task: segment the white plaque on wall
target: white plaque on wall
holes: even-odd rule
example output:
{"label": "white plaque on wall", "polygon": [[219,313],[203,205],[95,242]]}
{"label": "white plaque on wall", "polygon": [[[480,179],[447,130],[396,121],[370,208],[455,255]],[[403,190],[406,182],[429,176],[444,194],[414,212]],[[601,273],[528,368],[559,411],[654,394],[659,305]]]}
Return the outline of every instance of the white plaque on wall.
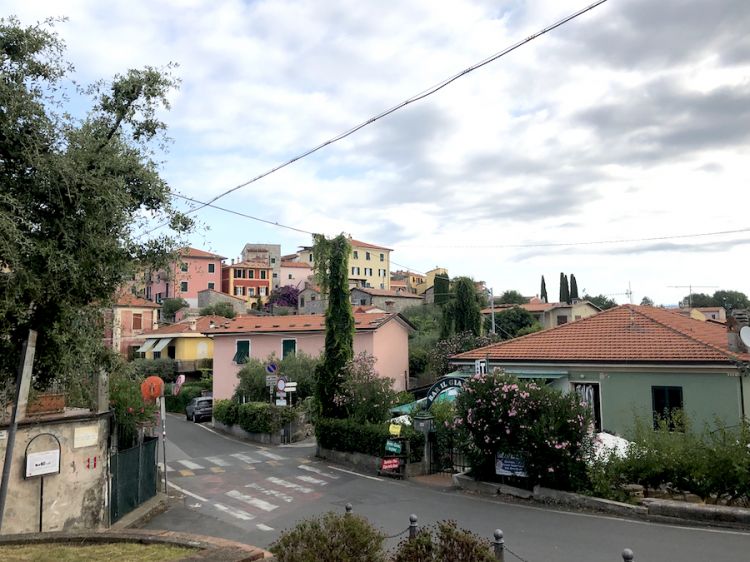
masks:
{"label": "white plaque on wall", "polygon": [[99,424],[83,426],[74,428],[74,449],[98,445],[99,431]]}
{"label": "white plaque on wall", "polygon": [[26,457],[26,478],[44,475],[54,473],[59,473],[60,467],[60,449],[53,449],[55,450],[44,451],[33,453],[29,453]]}

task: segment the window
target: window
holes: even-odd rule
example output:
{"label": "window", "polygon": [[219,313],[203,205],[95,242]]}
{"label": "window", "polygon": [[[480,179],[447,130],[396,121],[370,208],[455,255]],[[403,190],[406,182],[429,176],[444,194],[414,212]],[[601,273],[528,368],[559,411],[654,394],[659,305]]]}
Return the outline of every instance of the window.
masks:
{"label": "window", "polygon": [[210,290],[214,290],[215,288],[215,283],[213,282],[209,282],[208,285],[208,289]]}
{"label": "window", "polygon": [[315,301],[316,299],[316,295],[312,294],[310,298],[311,301]]}
{"label": "window", "polygon": [[311,252],[309,255],[309,261],[312,262],[313,260],[313,255]]}
{"label": "window", "polygon": [[276,272],[275,271],[272,275],[273,278],[277,278],[278,276]]}
{"label": "window", "polygon": [[266,296],[267,294],[267,287],[259,287],[259,289],[258,294],[261,296]]}
{"label": "window", "polygon": [[365,259],[369,261],[371,259],[371,255],[370,252],[366,252],[365,257]]}
{"label": "window", "polygon": [[152,296],[152,290],[151,286],[147,286],[149,287],[146,287],[146,298],[147,300],[151,300]]}
{"label": "window", "polygon": [[255,277],[255,270],[250,269],[248,272],[247,278],[250,279],[254,279]]}
{"label": "window", "polygon": [[233,273],[234,278],[243,278],[244,276],[244,270],[237,268],[234,269],[234,275]]}
{"label": "window", "polygon": [[247,363],[250,355],[250,340],[236,340],[236,352],[233,358],[233,362],[236,364],[242,364]]}
{"label": "window", "polygon": [[679,411],[683,409],[683,394],[682,387],[674,386],[652,386],[652,403],[654,423],[654,429],[657,429],[661,421],[666,421],[669,430],[672,431],[676,429],[676,421],[673,416]]}
{"label": "window", "polygon": [[384,283],[380,283],[380,289],[385,289],[385,285]]}
{"label": "window", "polygon": [[215,271],[215,264],[213,263],[209,263],[208,266],[208,273],[214,273]]}
{"label": "window", "polygon": [[355,267],[352,267],[351,270],[352,270],[351,273],[353,275],[355,275]]}
{"label": "window", "polygon": [[160,359],[161,357],[161,353],[160,351],[156,351],[154,352],[153,353],[153,359]]}
{"label": "window", "polygon": [[187,292],[188,290],[188,282],[186,281],[182,281],[180,284],[180,291],[183,292]]}
{"label": "window", "polygon": [[370,276],[374,275],[373,274],[373,269],[371,268],[365,268],[365,275]]}
{"label": "window", "polygon": [[169,346],[168,345],[167,351],[168,357],[173,360],[176,359],[176,347],[173,345]]}
{"label": "window", "polygon": [[188,270],[188,264],[186,263],[181,263],[180,266],[180,270],[183,272],[187,272]]}
{"label": "window", "polygon": [[360,303],[359,304],[363,306],[367,305],[367,300],[365,298],[361,298],[363,299],[360,299]]}
{"label": "window", "polygon": [[253,287],[248,287],[247,294],[251,296],[254,296],[255,294],[255,288]]}
{"label": "window", "polygon": [[132,317],[132,329],[135,330],[141,330],[142,328],[142,314],[138,313],[134,313]]}
{"label": "window", "polygon": [[293,279],[293,274],[289,273],[291,274],[288,274],[288,278],[289,280]]}
{"label": "window", "polygon": [[302,295],[300,298],[299,296],[299,305],[300,307],[304,307],[305,305],[305,299]]}
{"label": "window", "polygon": [[271,264],[275,264],[276,262],[276,258],[271,256],[270,261]]}
{"label": "window", "polygon": [[567,323],[569,321],[568,320],[567,316],[563,315],[559,315],[558,317],[557,315],[557,326],[559,326]]}
{"label": "window", "polygon": [[294,355],[296,352],[296,339],[282,339],[282,360],[289,355]]}
{"label": "window", "polygon": [[235,286],[234,291],[235,296],[242,296],[243,294],[243,287],[236,287]]}
{"label": "window", "polygon": [[383,262],[384,262],[384,254],[382,253],[380,253],[379,258],[380,256],[380,261]]}
{"label": "window", "polygon": [[582,318],[581,315],[575,315],[575,319],[576,321],[581,319]]}
{"label": "window", "polygon": [[353,259],[359,259],[358,255],[358,251],[357,250],[353,250]]}
{"label": "window", "polygon": [[267,274],[266,270],[260,270],[260,279],[265,279],[267,278]]}

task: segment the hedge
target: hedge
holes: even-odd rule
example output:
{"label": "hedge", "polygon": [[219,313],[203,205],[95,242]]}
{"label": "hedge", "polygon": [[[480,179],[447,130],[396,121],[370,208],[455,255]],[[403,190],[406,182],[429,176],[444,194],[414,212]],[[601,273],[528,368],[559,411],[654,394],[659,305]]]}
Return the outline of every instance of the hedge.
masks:
{"label": "hedge", "polygon": [[265,402],[252,402],[240,404],[230,400],[219,400],[214,404],[213,415],[215,420],[227,425],[237,424],[244,430],[250,433],[274,433],[297,418],[298,412],[295,408],[279,407]]}
{"label": "hedge", "polygon": [[192,399],[198,396],[201,396],[204,390],[211,390],[211,381],[207,382],[194,382],[183,384],[178,395],[174,396],[170,394],[166,394],[166,407],[167,411],[177,413],[184,413],[187,405]]}
{"label": "hedge", "polygon": [[[319,445],[324,448],[344,452],[355,452],[383,458],[385,452],[384,447],[390,436],[388,423],[382,424],[363,424],[346,419],[319,418],[315,427],[316,438]],[[424,444],[424,434],[414,431],[410,426],[402,426],[401,436],[408,438],[410,445],[410,453],[409,462],[420,462],[423,456]]]}

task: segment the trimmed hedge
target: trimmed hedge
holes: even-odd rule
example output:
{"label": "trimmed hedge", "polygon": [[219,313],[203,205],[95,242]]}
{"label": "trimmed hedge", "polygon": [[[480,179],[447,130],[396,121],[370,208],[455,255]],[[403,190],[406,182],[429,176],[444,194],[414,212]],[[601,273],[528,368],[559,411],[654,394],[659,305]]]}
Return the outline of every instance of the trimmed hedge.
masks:
{"label": "trimmed hedge", "polygon": [[[355,452],[383,458],[385,451],[385,444],[390,436],[388,423],[380,424],[363,424],[347,419],[320,418],[317,422],[315,428],[316,439],[319,445],[324,448],[344,452]],[[401,436],[408,438],[410,445],[410,451],[409,462],[420,462],[423,456],[424,446],[424,434],[414,431],[410,426],[402,426]]]}
{"label": "trimmed hedge", "polygon": [[213,413],[214,419],[226,425],[238,424],[242,429],[250,433],[275,433],[298,417],[298,410],[287,407],[279,407],[268,403],[258,402],[251,402],[243,404],[239,404],[231,400],[220,400],[214,403]]}
{"label": "trimmed hedge", "polygon": [[211,381],[206,382],[193,382],[184,384],[180,390],[180,392],[176,397],[168,393],[166,397],[166,407],[167,411],[175,413],[184,413],[187,405],[193,398],[201,396],[204,390],[211,390],[212,386]]}

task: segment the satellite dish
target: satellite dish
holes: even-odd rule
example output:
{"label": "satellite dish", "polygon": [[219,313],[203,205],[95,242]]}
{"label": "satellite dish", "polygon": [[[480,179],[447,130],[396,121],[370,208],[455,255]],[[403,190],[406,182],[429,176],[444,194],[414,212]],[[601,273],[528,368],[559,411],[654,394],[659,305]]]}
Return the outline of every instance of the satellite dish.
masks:
{"label": "satellite dish", "polygon": [[740,333],[740,338],[743,344],[745,345],[746,349],[750,349],[750,327],[746,326],[745,326],[741,328]]}

